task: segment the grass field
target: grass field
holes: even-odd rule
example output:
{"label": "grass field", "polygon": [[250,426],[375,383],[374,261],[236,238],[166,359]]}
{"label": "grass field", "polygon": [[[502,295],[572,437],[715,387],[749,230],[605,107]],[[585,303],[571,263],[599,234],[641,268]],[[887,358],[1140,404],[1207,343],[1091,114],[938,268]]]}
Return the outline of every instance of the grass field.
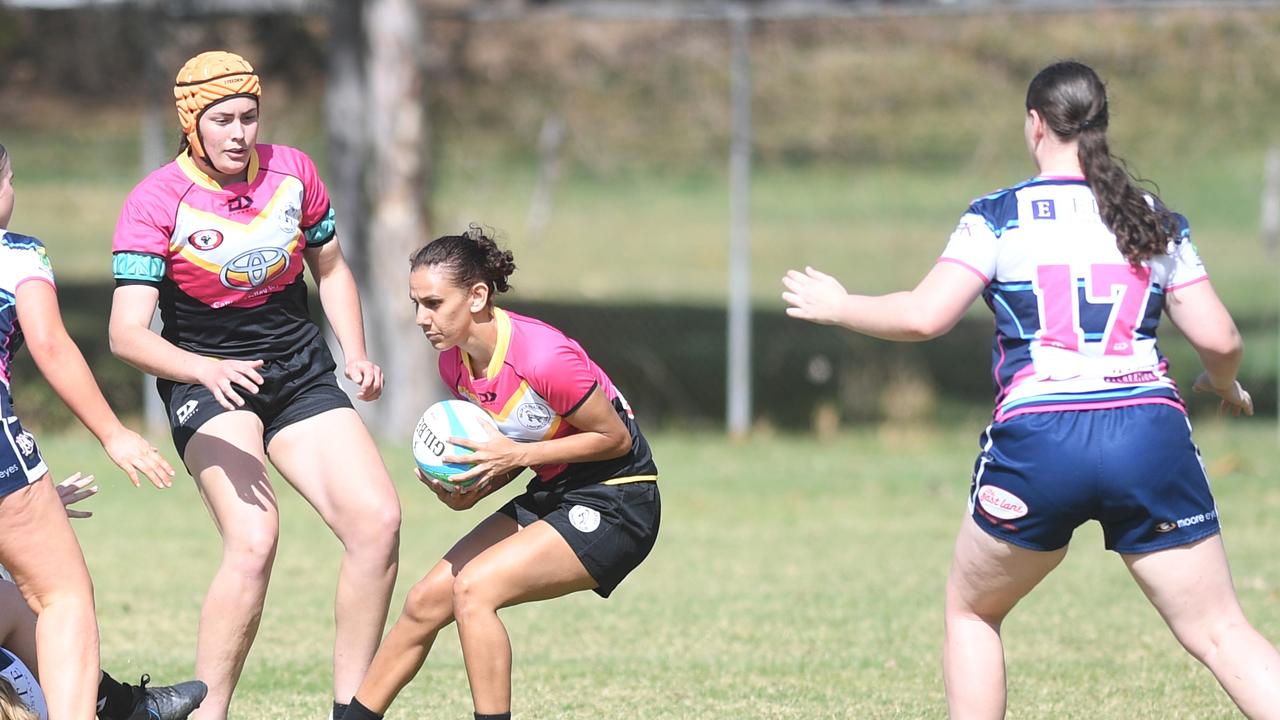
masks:
{"label": "grass field", "polygon": [[[589,594],[504,611],[515,649],[514,711],[524,718],[939,718],[945,716],[940,675],[941,598],[953,535],[962,514],[978,426],[869,430],[820,442],[808,436],[759,437],[737,445],[711,435],[653,437],[662,473],[665,517],[656,551],[608,602]],[[1006,622],[1011,718],[1230,718],[1236,711],[1207,672],[1182,652],[1114,556],[1103,551],[1096,524],[1077,531],[1074,554]],[[189,479],[182,477],[171,491],[132,490],[91,442],[69,438],[42,438],[42,448],[59,478],[76,470],[95,471],[104,490],[87,504],[97,515],[76,525],[96,581],[105,667],[120,678],[147,672],[164,682],[192,673],[195,629],[202,595],[220,554],[216,536]],[[232,711],[241,718],[320,719],[328,710],[332,597],[339,546],[295,493],[281,492],[282,540],[263,624]],[[1197,430],[1224,520],[1228,547],[1245,611],[1267,637],[1280,639],[1280,577],[1274,559],[1274,519],[1280,504],[1271,466],[1277,440],[1270,423],[1205,420]],[[392,617],[409,585],[463,532],[502,501],[492,497],[471,513],[451,513],[408,479],[408,448],[388,445],[384,454],[399,482],[404,512],[401,570]],[[453,628],[442,633],[429,663],[392,709],[391,718],[454,718],[470,716],[469,693]]]}

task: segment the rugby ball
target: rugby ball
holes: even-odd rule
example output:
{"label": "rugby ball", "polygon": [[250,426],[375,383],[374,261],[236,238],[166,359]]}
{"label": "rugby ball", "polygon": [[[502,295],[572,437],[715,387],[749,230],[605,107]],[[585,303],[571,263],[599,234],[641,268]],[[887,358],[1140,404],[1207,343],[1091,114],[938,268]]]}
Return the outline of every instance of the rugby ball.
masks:
{"label": "rugby ball", "polygon": [[451,399],[435,403],[427,409],[418,422],[413,435],[412,448],[418,468],[425,474],[437,480],[463,487],[471,485],[475,480],[459,483],[453,481],[452,477],[471,469],[472,463],[447,463],[442,459],[448,455],[457,456],[471,454],[472,450],[449,442],[450,436],[479,441],[488,440],[492,435],[494,425],[487,412],[475,404],[461,400]]}

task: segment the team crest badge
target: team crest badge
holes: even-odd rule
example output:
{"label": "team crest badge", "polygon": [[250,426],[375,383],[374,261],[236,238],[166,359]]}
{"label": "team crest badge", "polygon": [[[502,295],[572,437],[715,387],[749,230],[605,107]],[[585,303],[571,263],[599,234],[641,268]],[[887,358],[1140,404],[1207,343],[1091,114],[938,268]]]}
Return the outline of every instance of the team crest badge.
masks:
{"label": "team crest badge", "polygon": [[221,232],[215,229],[204,229],[191,234],[188,239],[188,243],[197,250],[204,251],[212,250],[220,245],[223,240],[223,236]]}
{"label": "team crest badge", "polygon": [[25,430],[15,438],[16,443],[20,451],[24,456],[29,457],[35,452],[35,442],[31,433]]}
{"label": "team crest badge", "polygon": [[584,533],[590,533],[594,531],[599,527],[600,521],[600,513],[595,509],[580,505],[574,505],[570,510],[568,514],[569,519],[574,528]]}

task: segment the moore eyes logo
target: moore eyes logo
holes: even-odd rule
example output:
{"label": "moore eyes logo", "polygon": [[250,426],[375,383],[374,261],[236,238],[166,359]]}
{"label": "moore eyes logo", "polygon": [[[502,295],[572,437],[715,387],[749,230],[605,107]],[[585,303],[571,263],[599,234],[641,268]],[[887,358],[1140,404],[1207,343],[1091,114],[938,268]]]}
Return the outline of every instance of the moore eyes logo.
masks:
{"label": "moore eyes logo", "polygon": [[231,260],[221,269],[220,278],[223,285],[233,290],[248,291],[260,287],[283,273],[290,265],[289,255],[279,248],[265,247],[242,253]]}
{"label": "moore eyes logo", "polygon": [[205,230],[200,230],[191,234],[188,239],[188,243],[198,250],[205,251],[211,250],[219,246],[223,240],[223,236],[221,232],[215,229],[207,229]]}
{"label": "moore eyes logo", "polygon": [[549,426],[554,418],[554,413],[546,406],[539,403],[519,404],[515,414],[518,421],[526,428],[532,430],[542,430]]}

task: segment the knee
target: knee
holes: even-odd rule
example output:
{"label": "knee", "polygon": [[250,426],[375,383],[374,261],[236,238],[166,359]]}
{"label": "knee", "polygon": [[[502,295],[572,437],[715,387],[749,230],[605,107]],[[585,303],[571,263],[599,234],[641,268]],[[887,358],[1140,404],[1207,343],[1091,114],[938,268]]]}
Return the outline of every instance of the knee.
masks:
{"label": "knee", "polygon": [[465,568],[454,580],[452,590],[452,603],[454,615],[460,623],[465,622],[468,616],[478,613],[489,613],[494,612],[499,608],[499,603],[489,591],[489,584],[484,582],[478,573],[470,572]]}
{"label": "knee", "polygon": [[263,578],[269,575],[277,548],[278,532],[273,526],[241,533],[234,537],[227,537],[224,545],[223,566],[240,575],[252,578]]}
{"label": "knee", "polygon": [[415,624],[426,626],[434,630],[443,627],[453,619],[453,598],[450,583],[432,578],[427,578],[412,586],[406,597],[403,613],[404,617]]}
{"label": "knee", "polygon": [[357,516],[351,516],[343,531],[339,533],[340,539],[349,552],[371,553],[381,557],[395,554],[398,549],[401,518],[399,502],[393,496],[390,500],[379,503],[367,508]]}

